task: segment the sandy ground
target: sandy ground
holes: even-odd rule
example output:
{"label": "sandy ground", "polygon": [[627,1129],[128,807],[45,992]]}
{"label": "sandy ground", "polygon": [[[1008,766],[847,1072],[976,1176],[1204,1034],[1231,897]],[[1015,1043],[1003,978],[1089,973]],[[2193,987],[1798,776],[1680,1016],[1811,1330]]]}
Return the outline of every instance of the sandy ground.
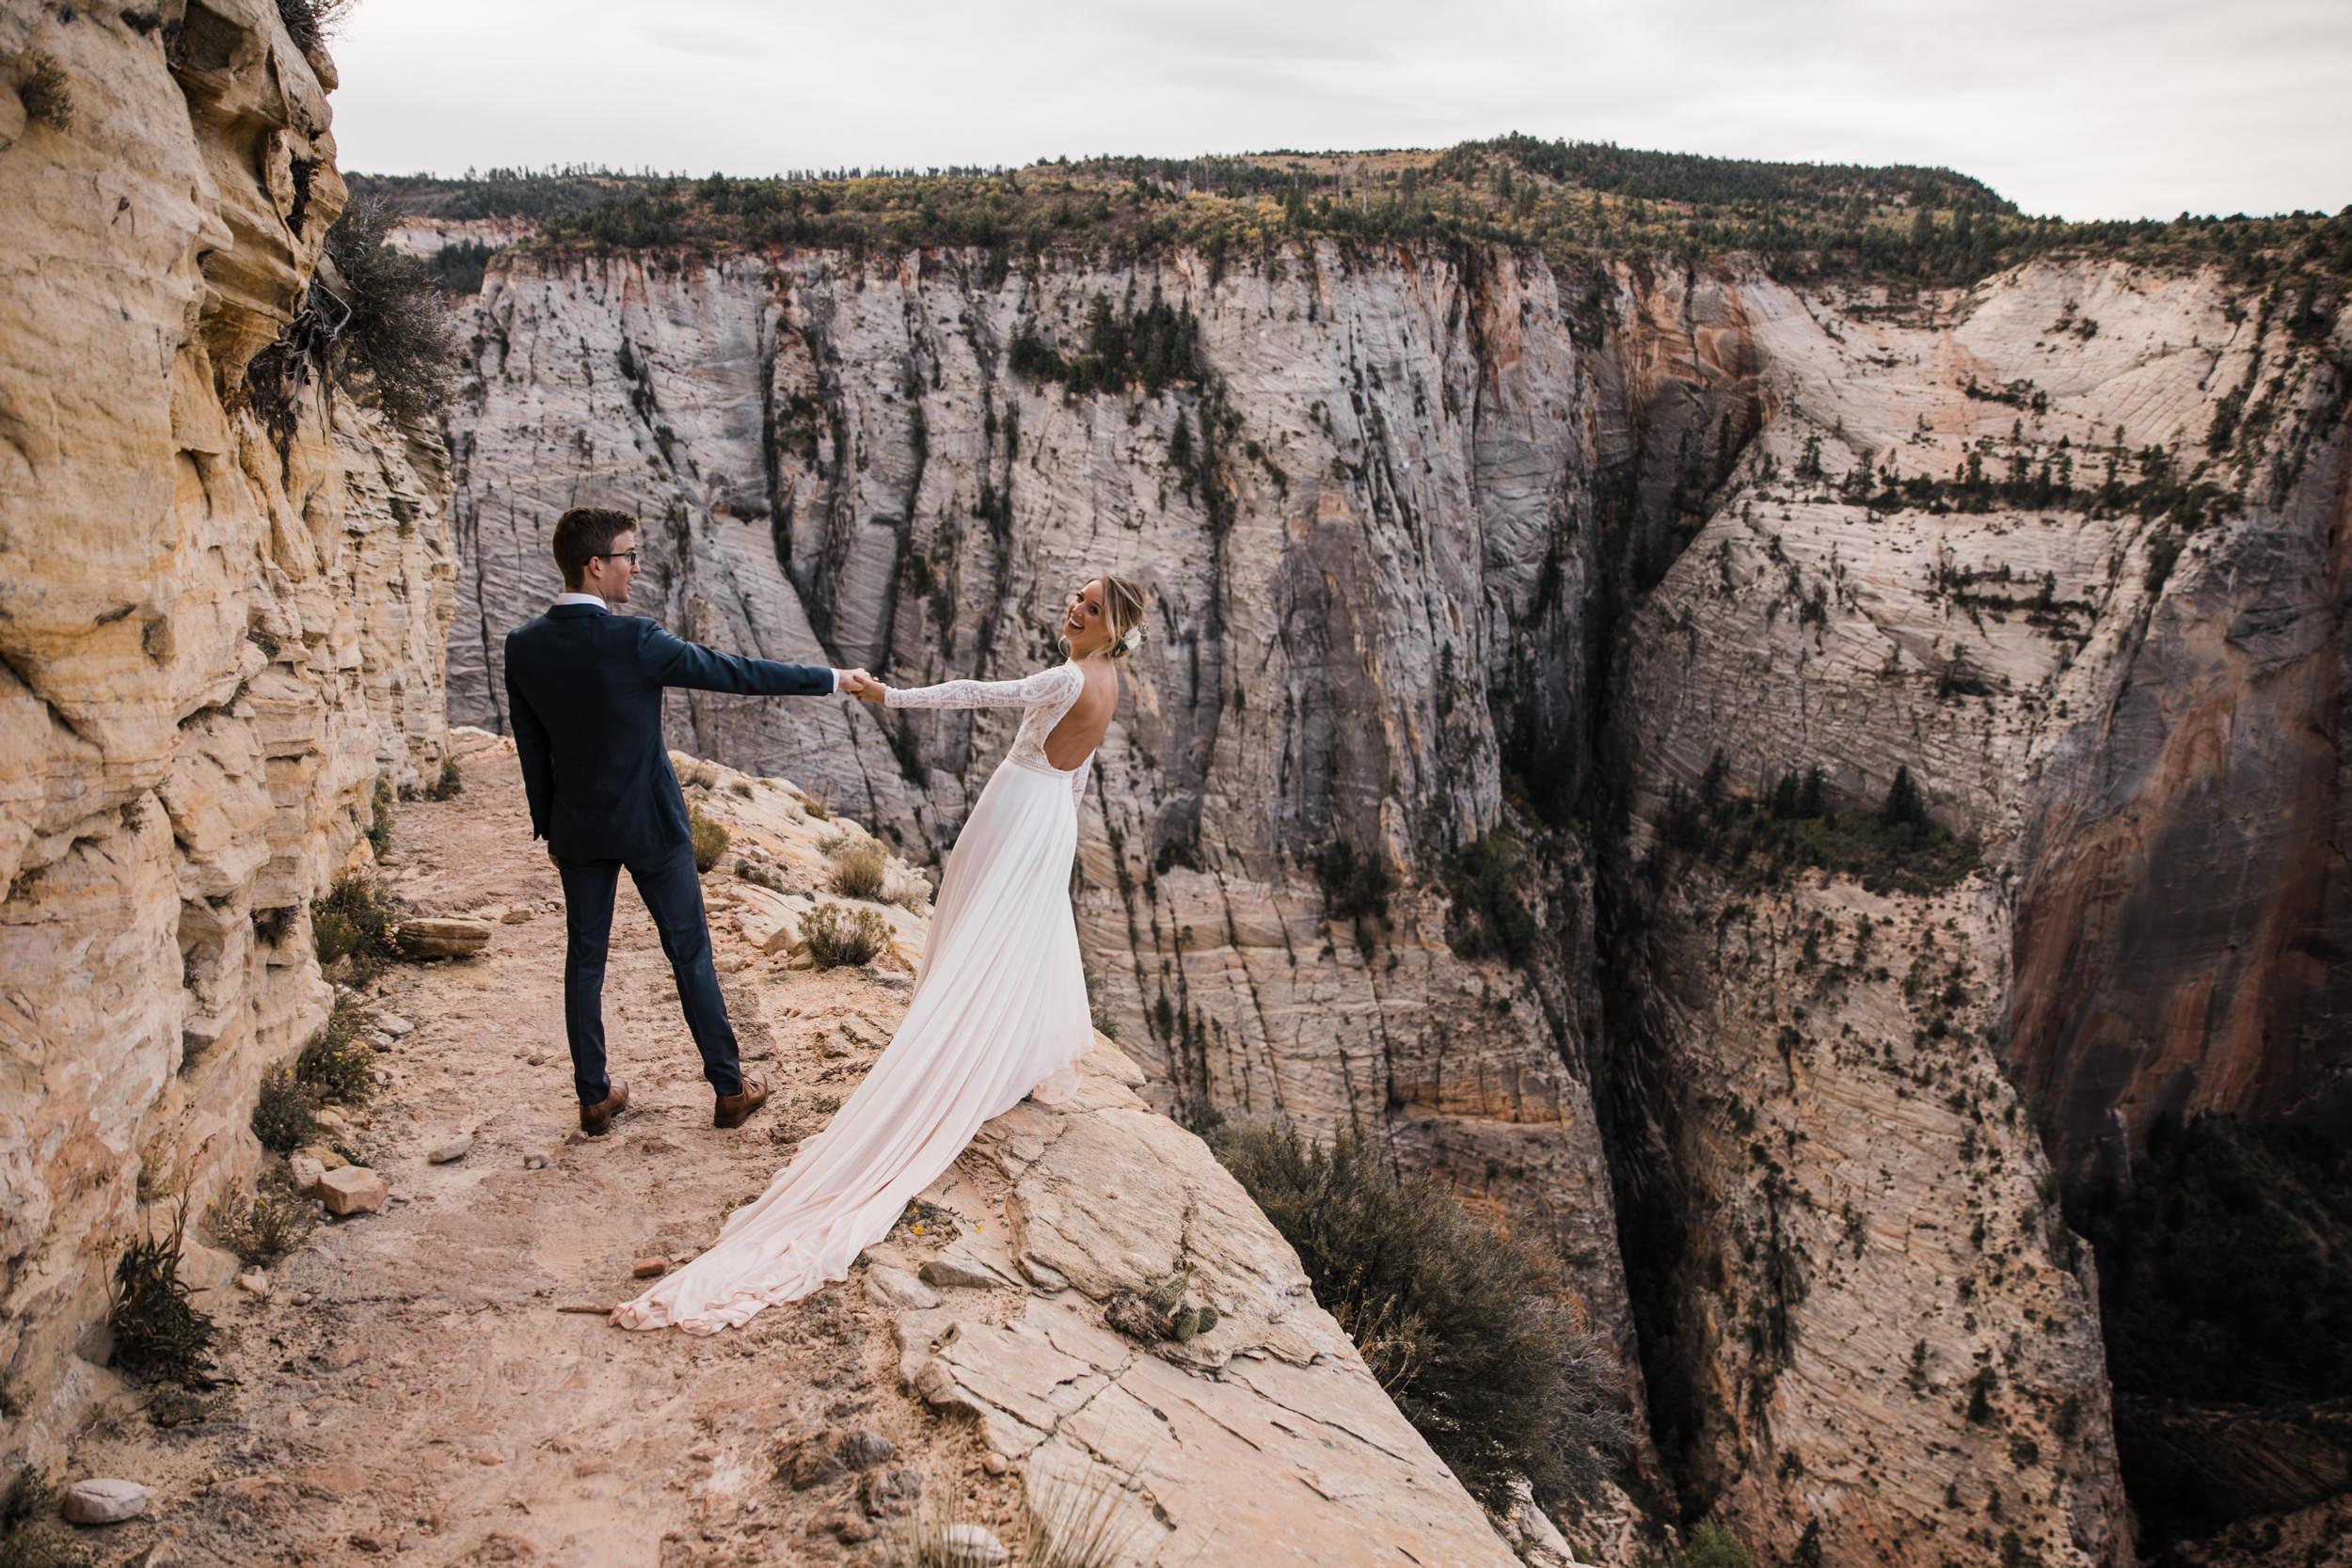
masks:
{"label": "sandy ground", "polygon": [[[605,1002],[613,1069],[630,1084],[633,1103],[606,1138],[578,1142],[559,999],[563,925],[556,875],[532,840],[511,757],[469,741],[463,795],[449,803],[403,803],[386,872],[420,913],[529,911],[522,924],[500,923],[484,957],[396,968],[380,983],[378,1006],[416,1026],[381,1062],[395,1076],[362,1114],[355,1148],[389,1181],[394,1202],[382,1213],[322,1225],[303,1249],[270,1271],[266,1300],[229,1289],[207,1293],[228,1340],[218,1369],[232,1380],[206,1419],[160,1428],[154,1389],[127,1383],[72,1454],[66,1477],[118,1476],[145,1482],[156,1496],[142,1519],[81,1534],[109,1565],[161,1543],[164,1560],[195,1564],[493,1563],[656,1566],[889,1561],[890,1520],[866,1521],[851,1477],[797,1491],[777,1475],[777,1454],[798,1439],[866,1429],[898,1448],[885,1465],[925,1470],[930,1497],[961,1493],[966,1517],[1010,1521],[1014,1482],[986,1478],[971,1428],[943,1420],[899,1388],[888,1323],[854,1286],[837,1287],[716,1338],[624,1331],[564,1307],[610,1305],[637,1291],[631,1265],[653,1255],[680,1262],[712,1241],[729,1210],[755,1196],[871,1063],[873,1049],[843,1050],[842,1021],[882,1042],[904,1007],[904,975],[787,970],[763,958],[723,978],[751,1070],[770,1074],[776,1098],[741,1131],[720,1132],[652,926],[624,878]],[[469,1130],[475,1146],[456,1164],[429,1165],[425,1152]],[[730,933],[722,961],[747,956]]]}

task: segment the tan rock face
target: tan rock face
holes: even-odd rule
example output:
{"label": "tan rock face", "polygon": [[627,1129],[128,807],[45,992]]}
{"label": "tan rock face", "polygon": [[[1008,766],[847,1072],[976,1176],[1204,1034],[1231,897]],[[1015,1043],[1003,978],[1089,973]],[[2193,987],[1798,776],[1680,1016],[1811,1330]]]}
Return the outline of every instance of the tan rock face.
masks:
{"label": "tan rock face", "polygon": [[324,234],[343,203],[322,84],[263,0],[194,0],[173,27],[142,29],[110,8],[0,8],[0,55],[38,48],[65,71],[75,111],[71,126],[29,125],[0,155],[0,200],[11,232],[0,268],[0,1037],[11,1065],[0,1084],[0,1370],[36,1404],[26,1441],[41,1448],[65,1352],[104,1307],[97,1243],[132,1224],[138,1192],[187,1183],[199,1204],[256,1153],[245,1125],[260,1075],[322,1022],[326,997],[308,942],[307,901],[353,850],[374,781],[412,782],[442,749],[441,653],[453,589],[439,442],[311,384],[283,457],[249,413],[232,412],[246,363],[299,308]]}
{"label": "tan rock face", "polygon": [[[2057,1179],[2030,1128],[2046,1116],[2061,1161],[2092,1170],[2166,1109],[2340,1118],[2344,1073],[2329,968],[2296,957],[2332,942],[2343,893],[2325,846],[2340,783],[2338,539],[2347,481],[2341,385],[2316,344],[2297,344],[2217,278],[2042,265],[1892,311],[1871,298],[1803,298],[1755,281],[1744,305],[1777,413],[1710,499],[1704,526],[1626,626],[1615,701],[1636,807],[1631,856],[1659,855],[1656,877],[1625,879],[1641,939],[1621,951],[1629,1065],[1650,1132],[1631,1139],[1649,1206],[1626,1244],[1672,1275],[1673,1371],[1692,1473],[1754,1542],[1788,1553],[1816,1524],[1826,1560],[1989,1561],[2009,1535],[2042,1560],[2122,1561],[2129,1555],[2090,1277],[2052,1201]],[[1834,806],[1875,805],[1906,766],[1940,821],[1980,841],[1985,869],[1945,895],[1870,895],[1847,880],[1730,879],[1659,844],[1653,830],[1671,789],[1696,790],[1718,753],[1734,794],[1820,766]],[[2161,466],[2231,499],[2196,532],[2125,494]],[[1866,508],[1851,477],[1864,465],[1931,484],[1902,505]],[[2027,480],[2048,467],[2047,504],[1967,494],[1969,469]],[[2237,387],[2276,411],[2261,429],[2215,438],[2217,407]]]}

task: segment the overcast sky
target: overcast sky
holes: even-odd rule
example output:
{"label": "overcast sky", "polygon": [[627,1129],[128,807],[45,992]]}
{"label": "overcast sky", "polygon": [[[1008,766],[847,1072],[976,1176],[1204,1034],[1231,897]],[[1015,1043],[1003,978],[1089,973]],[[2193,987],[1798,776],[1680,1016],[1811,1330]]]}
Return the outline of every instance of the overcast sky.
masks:
{"label": "overcast sky", "polygon": [[398,173],[578,162],[745,175],[812,166],[1016,164],[1058,155],[1435,147],[1511,131],[1654,149],[1787,160],[1946,165],[1984,180],[2029,212],[2080,218],[2338,209],[2352,201],[2352,0],[2004,0],[1930,4],[1902,0],[360,0],[337,41],[336,133],[346,169]]}

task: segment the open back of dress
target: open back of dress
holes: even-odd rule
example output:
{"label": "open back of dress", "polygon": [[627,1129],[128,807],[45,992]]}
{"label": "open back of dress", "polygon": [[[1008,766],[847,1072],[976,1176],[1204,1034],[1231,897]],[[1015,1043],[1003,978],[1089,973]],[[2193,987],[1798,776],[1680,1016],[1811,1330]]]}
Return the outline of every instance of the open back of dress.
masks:
{"label": "open back of dress", "polygon": [[710,1250],[612,1314],[620,1326],[712,1333],[843,1278],[860,1251],[885,1235],[907,1203],[956,1161],[980,1127],[1032,1092],[1050,1103],[1075,1089],[1075,1066],[1093,1039],[1068,886],[1076,839],[1076,813],[1091,760],[1065,772],[1047,762],[1041,743],[1084,689],[1084,673],[1068,663],[1015,682],[961,681],[889,693],[890,706],[961,707],[1020,705],[1026,709],[1013,747],[986,785],[948,859],[907,1012],[890,1045],[823,1132],[806,1140],[760,1198],[733,1214]]}

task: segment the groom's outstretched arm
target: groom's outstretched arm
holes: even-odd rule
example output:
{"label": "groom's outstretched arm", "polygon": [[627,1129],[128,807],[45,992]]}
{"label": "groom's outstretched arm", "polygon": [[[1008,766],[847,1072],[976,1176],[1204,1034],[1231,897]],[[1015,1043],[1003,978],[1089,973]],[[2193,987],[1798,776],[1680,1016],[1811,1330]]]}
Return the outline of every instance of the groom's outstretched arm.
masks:
{"label": "groom's outstretched arm", "polygon": [[834,671],[829,668],[801,666],[722,653],[677,639],[646,620],[640,634],[639,659],[641,672],[649,682],[661,686],[751,695],[831,695],[837,689]]}
{"label": "groom's outstretched arm", "polygon": [[547,729],[517,687],[514,675],[514,662],[511,653],[507,662],[508,710],[535,838],[546,839],[551,816],[554,784],[549,737]]}

